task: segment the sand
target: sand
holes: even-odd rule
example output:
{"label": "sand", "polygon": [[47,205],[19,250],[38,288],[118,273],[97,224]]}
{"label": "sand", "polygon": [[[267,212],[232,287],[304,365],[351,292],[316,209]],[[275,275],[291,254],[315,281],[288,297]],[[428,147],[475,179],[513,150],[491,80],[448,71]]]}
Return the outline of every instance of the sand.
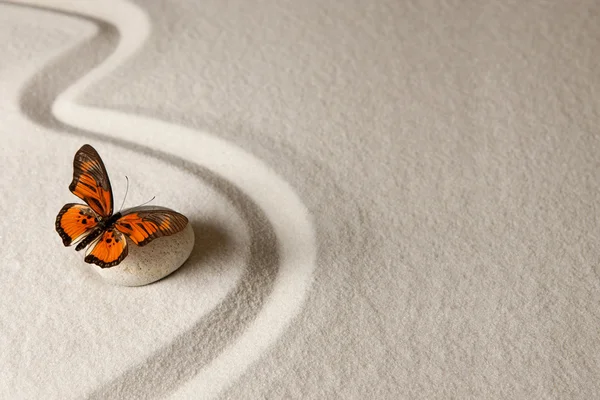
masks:
{"label": "sand", "polygon": [[[5,44],[0,65],[0,186],[0,257],[3,275],[0,281],[0,398],[173,398],[272,399],[375,398],[588,399],[600,396],[600,341],[598,337],[600,293],[597,236],[600,65],[598,7],[593,0],[575,4],[417,1],[230,1],[112,1],[110,6],[78,1],[44,1],[45,9],[35,8],[35,0],[0,3],[0,43]],[[74,153],[83,143],[91,143],[103,156],[119,203],[129,176],[128,207],[151,199],[188,216],[196,241],[189,260],[176,272],[153,284],[134,288],[106,285],[72,248],[64,248],[54,229],[54,217],[64,203],[77,200],[68,190]]]}

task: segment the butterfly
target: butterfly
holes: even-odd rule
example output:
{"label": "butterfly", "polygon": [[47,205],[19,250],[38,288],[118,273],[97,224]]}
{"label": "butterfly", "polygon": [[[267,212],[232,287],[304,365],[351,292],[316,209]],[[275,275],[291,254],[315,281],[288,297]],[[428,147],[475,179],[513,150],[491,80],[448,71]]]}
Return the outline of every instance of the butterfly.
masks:
{"label": "butterfly", "polygon": [[77,245],[75,249],[79,251],[87,247],[85,258],[85,262],[107,268],[117,266],[128,254],[128,239],[139,246],[143,246],[160,237],[167,236],[180,232],[186,227],[188,220],[184,215],[169,209],[152,210],[136,207],[113,214],[113,195],[108,175],[103,162],[98,153],[92,146],[85,144],[76,152],[73,163],[74,168],[73,179],[68,189],[87,204],[70,203],[63,206],[56,218],[55,227],[65,246]]}

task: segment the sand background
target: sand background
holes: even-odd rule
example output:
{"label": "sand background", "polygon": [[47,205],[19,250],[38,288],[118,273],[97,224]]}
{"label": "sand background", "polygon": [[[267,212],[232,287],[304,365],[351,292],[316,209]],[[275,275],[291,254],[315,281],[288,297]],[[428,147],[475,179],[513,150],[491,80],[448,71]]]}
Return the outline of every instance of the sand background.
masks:
{"label": "sand background", "polygon": [[[600,60],[600,8],[597,2],[387,1],[148,1],[133,2],[149,18],[149,36],[137,52],[77,97],[79,104],[165,121],[222,139],[267,165],[269,173],[257,173],[264,183],[243,187],[229,175],[168,146],[178,140],[176,131],[148,134],[148,143],[127,131],[112,135],[110,121],[95,132],[60,122],[50,110],[56,96],[108,57],[124,37],[114,23],[80,15],[0,2],[0,87],[2,192],[0,254],[3,268],[0,333],[0,398],[121,398],[210,397],[238,399],[554,398],[590,399],[600,396],[600,277],[598,235]],[[136,183],[132,205],[158,194],[162,204],[183,211],[193,220],[198,242],[189,263],[172,277],[140,290],[106,287],[70,249],[64,249],[53,229],[54,213],[73,198],[67,190],[73,153],[85,142],[93,143],[105,160],[118,199],[123,194],[125,174]],[[315,252],[315,262],[288,273],[284,266],[286,246]],[[295,222],[282,229],[272,216],[279,212],[311,228],[294,233]],[[253,167],[238,173],[240,182],[254,182]],[[293,192],[310,216],[306,221],[291,200]],[[235,154],[224,151],[216,155],[225,168]],[[254,334],[239,354],[233,345]],[[260,324],[267,313],[281,325]],[[215,381],[200,378],[215,370]],[[219,365],[223,352],[232,357]]]}

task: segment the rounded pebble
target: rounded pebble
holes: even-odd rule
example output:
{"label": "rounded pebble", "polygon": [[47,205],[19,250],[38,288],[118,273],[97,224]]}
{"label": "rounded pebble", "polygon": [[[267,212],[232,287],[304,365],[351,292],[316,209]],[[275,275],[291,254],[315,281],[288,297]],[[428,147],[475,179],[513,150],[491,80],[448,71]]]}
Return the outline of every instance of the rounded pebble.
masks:
{"label": "rounded pebble", "polygon": [[162,237],[156,239],[141,248],[128,239],[128,254],[122,262],[116,266],[104,269],[94,264],[88,265],[105,280],[115,285],[130,286],[140,286],[149,284],[167,276],[177,270],[189,257],[193,248],[195,239],[194,232],[189,222],[182,231],[170,236]]}

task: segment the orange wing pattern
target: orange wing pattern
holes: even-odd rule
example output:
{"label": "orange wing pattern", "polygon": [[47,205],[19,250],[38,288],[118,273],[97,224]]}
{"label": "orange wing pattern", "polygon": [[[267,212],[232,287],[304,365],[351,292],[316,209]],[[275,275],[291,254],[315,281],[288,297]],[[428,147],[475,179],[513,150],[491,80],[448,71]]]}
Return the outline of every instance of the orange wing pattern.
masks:
{"label": "orange wing pattern", "polygon": [[102,268],[106,268],[114,266],[120,263],[128,254],[127,242],[125,236],[120,232],[113,228],[104,231],[95,241],[93,241],[90,245],[86,253],[85,262],[96,264]]}
{"label": "orange wing pattern", "polygon": [[98,219],[96,214],[90,207],[79,204],[70,203],[65,205],[61,210],[57,216],[55,226],[56,230],[62,239],[65,246],[69,246],[77,243],[84,239],[98,224]]}
{"label": "orange wing pattern", "polygon": [[71,203],[64,206],[57,216],[55,227],[66,247],[77,243],[76,251],[87,247],[85,261],[106,268],[116,266],[128,255],[127,236],[140,247],[159,237],[172,235],[183,230],[188,223],[188,219],[183,215],[169,209],[153,210],[141,207],[113,215],[113,196],[109,178],[102,160],[94,148],[86,144],[79,149],[75,155],[73,163],[74,170],[73,179],[69,187],[70,191],[88,204],[86,205]]}
{"label": "orange wing pattern", "polygon": [[103,217],[109,217],[113,211],[113,197],[110,182],[104,165],[99,155],[94,148],[86,144],[80,148],[75,155],[73,164],[74,168],[73,180],[69,187],[71,192],[83,200],[97,213]]}
{"label": "orange wing pattern", "polygon": [[143,246],[158,237],[167,236],[177,233],[184,229],[189,220],[183,215],[171,210],[149,210],[137,211],[133,210],[126,213],[116,221],[115,228],[127,235],[133,242],[139,246]]}

